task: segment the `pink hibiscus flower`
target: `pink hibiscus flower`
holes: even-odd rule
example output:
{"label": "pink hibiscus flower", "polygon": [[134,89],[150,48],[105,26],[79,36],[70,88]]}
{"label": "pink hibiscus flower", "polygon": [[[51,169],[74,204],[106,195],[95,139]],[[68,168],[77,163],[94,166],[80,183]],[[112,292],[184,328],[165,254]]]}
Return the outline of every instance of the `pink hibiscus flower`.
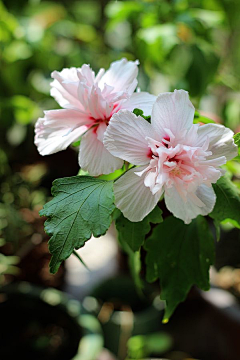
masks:
{"label": "pink hibiscus flower", "polygon": [[101,69],[96,76],[89,65],[84,65],[80,68],[76,68],[64,69],[60,72],[55,71],[51,74],[54,80],[51,84],[51,94],[64,109],[45,111],[45,118],[39,118],[35,127],[35,143],[41,155],[49,155],[65,149],[72,143],[76,141],[81,137],[79,157],[79,164],[82,169],[89,172],[93,176],[110,173],[122,167],[123,161],[109,153],[103,144],[103,138],[104,134],[112,115],[122,109],[132,110],[135,108],[141,108],[146,115],[150,115],[153,103],[157,97],[145,92],[134,92],[137,85],[138,61],[133,62],[123,59],[112,63],[108,71]]}
{"label": "pink hibiscus flower", "polygon": [[220,166],[237,155],[237,148],[233,140],[233,132],[221,125],[213,124],[208,124],[201,126],[193,124],[194,108],[188,97],[188,93],[183,90],[175,90],[174,93],[164,93],[159,95],[152,109],[151,124],[142,118],[126,110],[121,111],[113,115],[104,137],[104,145],[112,155],[119,157],[139,167],[130,169],[114,183],[115,204],[123,213],[125,217],[134,222],[140,221],[155,207],[163,193],[168,210],[187,224],[198,215],[206,215],[212,211],[217,199],[211,184],[216,182],[224,173]]}

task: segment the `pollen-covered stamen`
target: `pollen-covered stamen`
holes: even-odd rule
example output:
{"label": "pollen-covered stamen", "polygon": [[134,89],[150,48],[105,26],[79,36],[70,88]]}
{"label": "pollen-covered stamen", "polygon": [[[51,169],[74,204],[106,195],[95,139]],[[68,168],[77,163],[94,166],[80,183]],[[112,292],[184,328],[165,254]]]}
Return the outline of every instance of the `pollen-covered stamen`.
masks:
{"label": "pollen-covered stamen", "polygon": [[[163,164],[163,170],[171,174],[168,174],[172,176],[177,176],[181,174],[183,169],[181,169],[181,167],[182,161],[178,159],[174,155],[174,157],[167,158],[167,159]],[[184,172],[185,174],[185,171]]]}

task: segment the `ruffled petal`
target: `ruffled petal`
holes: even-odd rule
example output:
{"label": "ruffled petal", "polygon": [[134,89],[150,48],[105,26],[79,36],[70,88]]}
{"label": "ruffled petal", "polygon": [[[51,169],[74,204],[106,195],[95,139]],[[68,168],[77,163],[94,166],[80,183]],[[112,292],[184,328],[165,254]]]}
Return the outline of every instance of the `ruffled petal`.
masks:
{"label": "ruffled petal", "polygon": [[208,149],[212,152],[212,155],[208,156],[208,159],[214,159],[223,156],[225,156],[227,160],[231,160],[233,158],[238,155],[238,150],[237,146],[234,142],[233,138],[234,132],[222,125],[216,124],[207,124],[199,127],[198,130],[198,138],[196,146],[201,146],[205,143],[208,138],[209,142]]}
{"label": "ruffled petal", "polygon": [[113,62],[110,67],[101,78],[98,84],[101,89],[103,89],[105,84],[109,85],[113,87],[115,92],[122,91],[127,91],[131,95],[137,86],[137,82],[136,78],[138,74],[138,67],[139,61],[132,62],[134,61],[129,61],[124,58],[120,60]]}
{"label": "ruffled petal", "polygon": [[45,118],[39,118],[35,126],[35,145],[37,146],[38,150],[41,155],[47,155],[52,154],[65,149],[72,143],[80,138],[80,137],[88,128],[92,122],[88,117],[84,116],[80,112],[73,110],[59,109],[61,110],[55,110],[45,111]]}
{"label": "ruffled petal", "polygon": [[[128,219],[133,222],[138,222],[143,220],[154,208],[157,204],[161,196],[161,192],[154,195],[151,193],[150,188],[144,185],[144,176],[140,177],[135,174],[136,169],[135,168],[128,171],[114,183],[114,187],[115,203],[117,207],[121,210],[124,216]],[[141,171],[145,168],[140,166],[137,170]]]}
{"label": "ruffled petal", "polygon": [[51,84],[51,89],[50,93],[55,99],[61,107],[66,108],[78,108],[83,110],[82,106],[78,99],[78,82],[79,84],[78,71],[81,69],[75,68],[71,68],[69,69],[65,68],[60,72],[56,71],[52,72],[51,76],[54,80]]}
{"label": "ruffled petal", "polygon": [[216,196],[212,187],[209,187],[203,184],[197,188],[196,193],[188,193],[186,201],[180,196],[177,190],[173,187],[167,190],[164,196],[166,205],[168,209],[174,216],[183,220],[185,224],[188,224],[195,218],[199,215],[203,215],[204,216],[208,214],[213,210],[216,200]]}
{"label": "ruffled petal", "polygon": [[125,160],[135,165],[140,165],[149,164],[151,156],[149,156],[150,149],[146,137],[154,137],[154,132],[150,124],[144,119],[138,116],[127,110],[120,110],[118,113],[114,114],[110,121],[109,125],[105,133],[104,140],[104,145],[112,155],[116,156]]}
{"label": "ruffled petal", "polygon": [[104,146],[101,140],[102,138],[102,128],[100,128],[98,132],[96,127],[89,130],[82,138],[80,146],[79,159],[79,164],[82,169],[89,172],[90,175],[95,176],[112,173],[123,166],[123,160],[113,156]]}
{"label": "ruffled petal", "polygon": [[156,100],[156,96],[153,95],[148,93],[149,92],[135,92],[137,93],[133,93],[129,100],[128,100],[122,104],[122,109],[126,109],[131,111],[135,109],[136,108],[143,110],[144,115],[147,116],[151,115],[153,105]]}
{"label": "ruffled petal", "polygon": [[165,128],[166,129],[170,130],[174,136],[178,138],[183,132],[187,130],[192,126],[193,122],[194,114],[195,110],[192,104],[189,99],[188,92],[181,90],[176,90],[172,93],[163,93],[158,96],[156,101],[153,106],[151,121],[152,125],[158,132],[163,138],[166,134]]}

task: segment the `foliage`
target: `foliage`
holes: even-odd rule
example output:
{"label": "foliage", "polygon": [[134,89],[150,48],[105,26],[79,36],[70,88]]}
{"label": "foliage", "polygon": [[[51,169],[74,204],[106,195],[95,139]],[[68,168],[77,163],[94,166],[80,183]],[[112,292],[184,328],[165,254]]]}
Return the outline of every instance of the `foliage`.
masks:
{"label": "foliage", "polygon": [[162,216],[162,212],[159,207],[157,207],[140,222],[131,222],[122,215],[117,218],[116,223],[116,227],[119,233],[119,240],[122,244],[122,242],[126,242],[132,251],[138,251],[143,244],[146,236],[150,232],[151,228],[150,223],[157,224],[163,221]]}
{"label": "foliage", "polygon": [[97,237],[105,234],[111,223],[111,215],[114,209],[113,183],[109,181],[99,180],[86,176],[81,177],[77,176],[75,177],[58,179],[53,182],[52,193],[54,197],[50,202],[45,205],[40,215],[49,217],[45,224],[45,230],[51,238],[49,244],[49,250],[53,256],[50,263],[50,270],[53,274],[57,271],[62,261],[66,259],[73,253],[74,249],[78,249],[83,246],[88,239],[93,235]]}
{"label": "foliage", "polygon": [[238,147],[238,158],[240,158],[240,133],[236,133],[234,136],[234,139],[235,143]]}
{"label": "foliage", "polygon": [[133,111],[133,112],[136,116],[140,116],[142,117],[149,122],[151,122],[151,116],[144,116],[144,114],[142,110],[135,108]]}
{"label": "foliage", "polygon": [[[37,118],[42,115],[42,110],[57,108],[56,102],[49,95],[50,75],[52,71],[89,62],[95,71],[102,67],[107,68],[111,62],[124,56],[131,60],[140,59],[139,87],[155,94],[181,88],[188,90],[197,109],[202,109],[201,114],[196,110],[194,123],[208,123],[214,121],[222,123],[239,132],[240,106],[240,77],[239,72],[240,52],[239,48],[240,36],[239,26],[240,2],[234,0],[158,1],[141,0],[131,1],[54,1],[0,0],[1,33],[0,40],[2,74],[0,90],[1,119],[0,130],[0,175],[1,179],[0,206],[0,236],[8,242],[20,245],[35,234],[33,223],[36,219],[36,213],[45,201],[53,178],[74,175],[78,172],[71,168],[68,175],[60,175],[67,165],[61,160],[57,175],[53,164],[57,155],[43,159],[38,156],[33,144],[33,125]],[[161,296],[167,300],[165,319],[169,317],[179,301],[183,300],[192,285],[197,284],[204,289],[208,289],[208,269],[213,260],[213,250],[212,239],[204,219],[199,218],[186,227],[180,220],[162,217],[159,207],[140,223],[131,223],[120,214],[113,211],[112,181],[123,173],[124,168],[111,175],[92,180],[87,176],[74,177],[70,180],[59,179],[54,182],[53,191],[54,198],[44,207],[43,214],[49,217],[45,227],[52,237],[50,241],[50,250],[52,254],[51,271],[56,272],[60,262],[85,243],[92,235],[99,236],[105,233],[111,222],[111,216],[116,222],[121,246],[128,253],[132,271],[136,284],[143,286],[140,278],[142,245],[147,249],[147,272],[149,281],[160,277],[163,291]],[[226,175],[213,186],[217,196],[216,206],[210,215],[218,229],[222,222],[229,221],[235,226],[239,226],[239,192],[240,184],[239,156],[225,166],[237,188]],[[181,244],[187,253],[182,251],[178,265],[185,264],[188,270],[185,274],[182,267],[176,272],[174,262]],[[176,274],[183,279],[183,288],[179,288]],[[196,251],[198,245],[203,249],[202,258]],[[239,147],[239,134],[235,134],[235,142]],[[73,222],[76,214],[81,222]],[[139,108],[134,112],[144,116]],[[66,219],[73,219],[70,227]],[[69,198],[63,193],[67,190],[70,194]],[[5,264],[5,258],[0,258],[1,264]],[[177,245],[176,249],[171,245],[174,241]],[[157,219],[151,218],[157,212]],[[88,182],[89,188],[83,188]],[[60,211],[55,213],[54,207]],[[101,214],[103,220],[97,217]]]}
{"label": "foliage", "polygon": [[146,356],[157,355],[162,354],[170,350],[172,346],[172,338],[167,333],[161,332],[154,333],[147,335],[136,335],[130,338],[128,342],[128,351],[129,359],[141,359]]}
{"label": "foliage", "polygon": [[219,222],[224,221],[228,221],[232,222],[236,226],[240,227],[240,193],[237,187],[235,186],[227,175],[220,178],[216,184],[213,184],[214,190],[216,194],[217,198],[215,206],[211,214],[210,215],[214,220]]}
{"label": "foliage", "polygon": [[5,276],[8,275],[15,275],[19,273],[19,270],[17,266],[16,265],[18,264],[19,260],[20,259],[16,256],[7,256],[3,254],[0,253],[0,285],[3,285],[5,281]]}
{"label": "foliage", "polygon": [[153,282],[160,277],[161,295],[161,299],[166,301],[166,308],[163,321],[167,322],[178,304],[185,299],[192,286],[196,285],[204,290],[209,290],[209,267],[213,264],[214,258],[214,244],[212,235],[205,219],[200,216],[194,219],[190,225],[184,225],[182,221],[173,217],[169,217],[166,219],[154,229],[152,234],[148,239],[145,245],[147,252],[146,262],[147,266],[147,281]]}

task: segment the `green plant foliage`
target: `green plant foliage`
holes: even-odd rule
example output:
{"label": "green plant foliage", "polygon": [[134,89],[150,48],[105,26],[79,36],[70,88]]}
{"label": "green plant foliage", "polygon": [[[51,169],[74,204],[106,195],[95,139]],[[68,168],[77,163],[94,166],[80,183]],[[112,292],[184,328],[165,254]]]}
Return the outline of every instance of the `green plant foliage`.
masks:
{"label": "green plant foliage", "polygon": [[215,206],[211,214],[210,215],[214,220],[219,222],[228,220],[236,226],[240,226],[240,194],[238,188],[234,185],[230,179],[227,174],[218,180],[216,184],[213,184],[214,190],[216,194],[217,198]]}
{"label": "green plant foliage", "polygon": [[169,334],[162,332],[154,333],[147,335],[137,335],[130,338],[128,342],[128,353],[129,359],[142,359],[143,357],[150,356],[154,354],[162,354],[170,350],[173,344],[172,339]]}
{"label": "green plant foliage", "polygon": [[206,117],[201,115],[198,111],[195,111],[194,118],[194,119],[193,123],[197,124],[198,123],[208,124],[209,123],[215,123],[214,121]]}
{"label": "green plant foliage", "polygon": [[238,153],[240,157],[240,133],[236,133],[234,136],[234,141],[235,143],[238,147]]}
{"label": "green plant foliage", "polygon": [[157,224],[163,221],[161,209],[157,206],[143,221],[139,222],[131,222],[122,215],[120,211],[116,212],[117,209],[115,209],[115,215],[114,219],[118,233],[118,239],[120,244],[122,248],[128,255],[128,261],[131,274],[140,296],[142,294],[141,290],[143,286],[142,280],[140,276],[141,266],[140,249],[144,242],[146,235],[150,232],[151,228],[150,223]]}
{"label": "green plant foliage", "polygon": [[150,123],[151,121],[151,116],[144,116],[144,115],[143,111],[137,108],[136,107],[133,111],[133,112],[136,116],[140,116],[142,117]]}
{"label": "green plant foliage", "polygon": [[163,221],[161,209],[157,206],[155,209],[140,222],[131,222],[122,215],[116,219],[116,226],[118,233],[120,243],[127,243],[132,251],[138,251],[143,244],[146,236],[151,229],[150,223],[155,224],[161,223]]}
{"label": "green plant foliage", "polygon": [[147,267],[147,281],[152,282],[160,277],[161,295],[161,299],[166,301],[166,308],[163,322],[167,322],[177,306],[180,302],[184,301],[189,291],[194,284],[204,290],[209,290],[209,267],[213,264],[214,258],[214,245],[213,238],[206,221],[203,217],[199,216],[188,225],[185,225],[182,221],[171,216],[165,220],[154,229],[152,235],[146,240],[145,248],[147,251],[146,263]]}
{"label": "green plant foliage", "polygon": [[135,252],[130,249],[126,243],[124,244],[122,244],[122,246],[124,250],[128,255],[128,262],[131,274],[132,277],[136,287],[137,293],[138,291],[139,296],[140,296],[144,295],[142,293],[143,286],[144,287],[142,279],[140,275],[141,269],[142,267],[140,250]]}
{"label": "green plant foliage", "polygon": [[92,235],[98,237],[105,234],[111,223],[111,215],[114,209],[113,182],[101,180],[85,176],[82,177],[76,176],[74,177],[58,179],[53,182],[52,193],[54,197],[51,201],[44,206],[43,210],[40,211],[40,215],[49,217],[45,223],[45,230],[51,238],[49,242],[49,249],[52,256],[50,264],[50,269],[51,273],[56,273],[62,261],[66,259],[72,254],[74,250],[82,247],[85,243]]}
{"label": "green plant foliage", "polygon": [[4,275],[10,274],[11,275],[15,275],[19,273],[19,268],[18,270],[17,264],[18,264],[20,259],[19,258],[18,256],[7,256],[3,254],[0,253],[0,285],[3,285],[4,283]]}

